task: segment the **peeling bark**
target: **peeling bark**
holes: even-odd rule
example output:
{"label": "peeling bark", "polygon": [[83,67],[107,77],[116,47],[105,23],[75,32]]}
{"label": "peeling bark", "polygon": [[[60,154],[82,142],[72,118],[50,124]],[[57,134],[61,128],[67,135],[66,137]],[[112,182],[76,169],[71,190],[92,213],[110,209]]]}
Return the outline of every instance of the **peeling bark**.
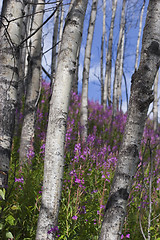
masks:
{"label": "peeling bark", "polygon": [[128,197],[131,190],[133,179],[136,173],[137,168],[139,161],[139,154],[140,146],[148,111],[149,105],[154,99],[153,92],[152,88],[157,71],[160,65],[160,0],[150,0],[148,10],[146,22],[143,34],[141,57],[140,64],[138,70],[133,74],[132,78],[131,93],[129,105],[128,116],[124,135],[122,144],[120,149],[119,156],[115,173],[105,213],[100,236],[99,240],[120,240],[124,220],[126,213],[126,209]]}

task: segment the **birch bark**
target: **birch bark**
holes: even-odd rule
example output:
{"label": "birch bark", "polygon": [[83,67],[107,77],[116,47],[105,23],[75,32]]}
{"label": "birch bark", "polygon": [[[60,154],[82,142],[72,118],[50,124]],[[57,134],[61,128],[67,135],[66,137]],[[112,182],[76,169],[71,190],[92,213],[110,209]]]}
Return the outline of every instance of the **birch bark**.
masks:
{"label": "birch bark", "polygon": [[100,66],[101,66],[100,68],[101,76],[100,80],[101,78],[101,105],[103,105],[104,91],[104,78],[103,74],[104,76],[103,72],[104,58],[104,47],[106,32],[106,0],[103,0],[103,30],[102,34],[101,47],[101,61]]}
{"label": "birch bark", "polygon": [[58,61],[56,75],[53,92],[50,104],[49,120],[47,134],[45,155],[44,168],[44,174],[41,209],[39,216],[37,229],[36,240],[41,240],[54,239],[54,232],[48,233],[49,230],[57,225],[57,221],[61,196],[62,183],[63,177],[64,155],[64,145],[65,139],[66,125],[70,95],[71,88],[71,84],[75,71],[75,64],[77,55],[77,51],[82,33],[83,25],[84,18],[87,6],[88,0],[76,0],[76,3],[72,7],[69,12],[66,19],[64,28],[63,33],[60,51],[58,57]]}
{"label": "birch bark", "polygon": [[82,89],[81,105],[80,112],[80,121],[82,129],[81,130],[81,136],[82,140],[86,141],[87,137],[88,119],[88,89],[89,73],[91,56],[91,52],[93,37],[95,24],[97,12],[97,8],[98,0],[93,0],[92,2],[92,6],[90,18],[89,23],[87,39],[85,51],[84,64],[83,70]]}
{"label": "birch bark", "polygon": [[[58,33],[59,19],[59,7],[55,13],[54,18],[54,28],[53,32],[52,45],[52,52],[51,67],[51,86],[53,89],[53,84],[55,76],[56,69],[57,57],[57,47],[56,45],[58,37]],[[58,2],[57,0],[57,6],[58,4],[59,0]]]}
{"label": "birch bark", "polygon": [[[22,97],[24,96],[25,92],[25,85],[27,66],[27,54],[29,43],[30,42],[26,41],[21,45],[19,56],[20,56],[19,61],[19,77],[17,93],[17,106],[15,120],[15,126],[14,133],[15,135],[19,135],[20,127],[19,121],[20,117],[20,113],[22,109]],[[30,0],[24,9],[24,16],[21,29],[21,42],[25,40],[23,39],[26,39],[29,33],[30,21],[31,23],[32,15],[32,0]]]}
{"label": "birch bark", "polygon": [[107,98],[108,100],[109,105],[111,105],[111,80],[112,62],[112,53],[113,37],[113,33],[115,17],[116,13],[117,5],[117,0],[114,0],[112,3],[112,15],[110,29],[109,38],[108,47],[106,63],[106,69],[104,85],[104,92],[103,107],[105,110],[107,103]]}
{"label": "birch bark", "polygon": [[[36,116],[36,112],[40,87],[41,65],[41,46],[42,28],[38,31],[31,37],[29,45],[30,47],[28,58],[28,63],[27,84],[27,89],[25,107],[24,117],[21,134],[21,137],[19,153],[19,162],[21,166],[25,164],[26,163],[27,155],[33,141],[34,137],[35,124]],[[33,14],[33,18],[31,34],[43,23],[44,0],[36,0],[35,3],[37,3],[36,7]]]}
{"label": "birch bark", "polygon": [[141,141],[144,129],[145,122],[147,117],[147,113],[149,105],[154,99],[153,92],[152,88],[157,71],[160,65],[160,0],[150,0],[149,3],[147,17],[145,26],[143,34],[141,57],[139,68],[132,76],[132,80],[131,93],[129,105],[128,116],[123,140],[120,151],[114,178],[110,192],[109,198],[107,204],[103,222],[100,236],[99,240],[119,240],[121,237],[122,229],[126,212],[126,207],[134,176],[136,172],[139,161],[139,153]]}
{"label": "birch bark", "polygon": [[158,71],[154,82],[154,94],[153,109],[153,119],[154,131],[157,131],[158,127],[158,84],[159,76]]}
{"label": "birch bark", "polygon": [[119,71],[119,77],[117,83],[117,92],[116,97],[117,111],[119,108],[119,103],[120,105],[120,109],[121,111],[122,99],[121,89],[122,83],[123,68],[124,52],[125,37],[125,33],[123,30],[122,40],[120,49],[119,64],[119,68],[118,73]]}
{"label": "birch bark", "polygon": [[126,0],[123,0],[122,10],[121,15],[121,21],[120,26],[119,39],[117,49],[117,56],[115,66],[114,84],[113,91],[113,114],[114,116],[117,110],[118,110],[119,102],[119,95],[121,83],[122,79],[123,63],[123,57],[124,41],[124,37],[125,19],[125,12]]}
{"label": "birch bark", "polygon": [[140,16],[139,29],[137,41],[136,53],[135,66],[135,70],[137,70],[138,66],[139,51],[140,41],[141,34],[142,30],[142,24],[143,16],[145,5],[145,0],[144,0],[143,5],[142,7]]}
{"label": "birch bark", "polygon": [[78,94],[78,78],[79,64],[80,52],[82,39],[82,35],[81,37],[80,44],[77,51],[76,66],[75,74],[72,82],[72,91]]}
{"label": "birch bark", "polygon": [[59,42],[58,46],[58,51],[59,53],[61,43],[63,30],[63,27],[64,23],[63,25],[64,21],[64,11],[63,4],[63,0],[62,1],[62,3],[60,7],[61,12],[60,21],[59,37],[60,44]]}
{"label": "birch bark", "polygon": [[17,100],[18,71],[19,50],[18,46],[20,42],[22,18],[23,17],[24,1],[14,0],[8,1],[3,1],[2,13],[1,17],[0,30],[0,187],[7,187],[8,181],[8,174],[10,157],[11,151],[12,139],[14,128],[15,115],[15,111]]}

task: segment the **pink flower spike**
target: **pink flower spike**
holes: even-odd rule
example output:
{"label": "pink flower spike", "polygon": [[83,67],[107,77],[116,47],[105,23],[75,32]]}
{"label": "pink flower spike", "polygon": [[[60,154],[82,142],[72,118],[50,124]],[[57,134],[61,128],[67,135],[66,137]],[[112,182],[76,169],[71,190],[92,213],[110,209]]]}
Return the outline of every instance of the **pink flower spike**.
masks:
{"label": "pink flower spike", "polygon": [[121,236],[121,239],[125,238],[124,237],[123,233]]}
{"label": "pink flower spike", "polygon": [[77,220],[79,218],[77,216],[73,216],[72,218],[73,220]]}
{"label": "pink flower spike", "polygon": [[128,234],[127,233],[126,238],[130,238],[130,234]]}

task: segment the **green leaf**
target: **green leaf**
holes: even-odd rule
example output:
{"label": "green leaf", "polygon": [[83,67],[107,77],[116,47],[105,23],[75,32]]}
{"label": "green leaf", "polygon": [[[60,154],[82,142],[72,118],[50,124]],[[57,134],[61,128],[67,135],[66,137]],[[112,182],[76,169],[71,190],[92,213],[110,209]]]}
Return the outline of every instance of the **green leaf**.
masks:
{"label": "green leaf", "polygon": [[11,215],[10,215],[4,220],[7,222],[11,225],[14,225],[15,218]]}
{"label": "green leaf", "polygon": [[5,199],[5,189],[0,189],[0,196],[1,196],[4,201]]}
{"label": "green leaf", "polygon": [[15,205],[14,204],[11,208],[12,210],[16,210],[20,208],[19,207]]}
{"label": "green leaf", "polygon": [[153,228],[155,227],[150,227],[149,231],[150,229],[150,231],[155,229]]}
{"label": "green leaf", "polygon": [[1,224],[0,222],[0,230],[2,230],[3,226],[2,222]]}
{"label": "green leaf", "polygon": [[11,232],[7,232],[6,234],[6,238],[13,238],[13,236]]}

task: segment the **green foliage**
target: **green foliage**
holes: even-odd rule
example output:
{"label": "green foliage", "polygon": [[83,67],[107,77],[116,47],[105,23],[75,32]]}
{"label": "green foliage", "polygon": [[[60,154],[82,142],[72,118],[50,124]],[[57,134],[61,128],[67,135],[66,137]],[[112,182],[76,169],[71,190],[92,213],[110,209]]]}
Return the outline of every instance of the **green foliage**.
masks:
{"label": "green foliage", "polygon": [[[93,102],[89,103],[89,114],[88,139],[86,144],[81,143],[80,136],[80,114],[79,110],[80,104],[80,97],[74,94],[71,99],[69,111],[65,148],[65,156],[64,177],[60,211],[59,216],[58,231],[56,228],[57,239],[70,240],[97,240],[100,232],[103,216],[115,170],[119,150],[123,135],[126,119],[126,115],[120,112],[113,121],[112,116],[112,109],[107,109],[105,113],[99,104]],[[43,86],[37,113],[36,130],[34,142],[34,149],[28,157],[26,166],[19,168],[18,163],[18,152],[20,139],[20,135],[14,137],[13,144],[9,175],[9,188],[6,190],[0,188],[0,195],[2,199],[0,203],[0,239],[29,240],[35,239],[37,222],[40,209],[43,177],[43,169],[45,142],[49,104],[48,106],[49,91]],[[151,159],[153,162],[152,197],[151,236],[151,240],[156,240],[160,239],[160,180],[159,176],[160,146],[156,144],[158,138],[153,131],[152,122],[148,122],[144,134],[141,150],[139,155],[140,161],[133,185],[130,195],[123,232],[122,239],[128,239],[136,240],[143,239],[142,233],[140,227],[140,220],[146,239],[148,232],[149,198],[149,184],[151,172]]]}

